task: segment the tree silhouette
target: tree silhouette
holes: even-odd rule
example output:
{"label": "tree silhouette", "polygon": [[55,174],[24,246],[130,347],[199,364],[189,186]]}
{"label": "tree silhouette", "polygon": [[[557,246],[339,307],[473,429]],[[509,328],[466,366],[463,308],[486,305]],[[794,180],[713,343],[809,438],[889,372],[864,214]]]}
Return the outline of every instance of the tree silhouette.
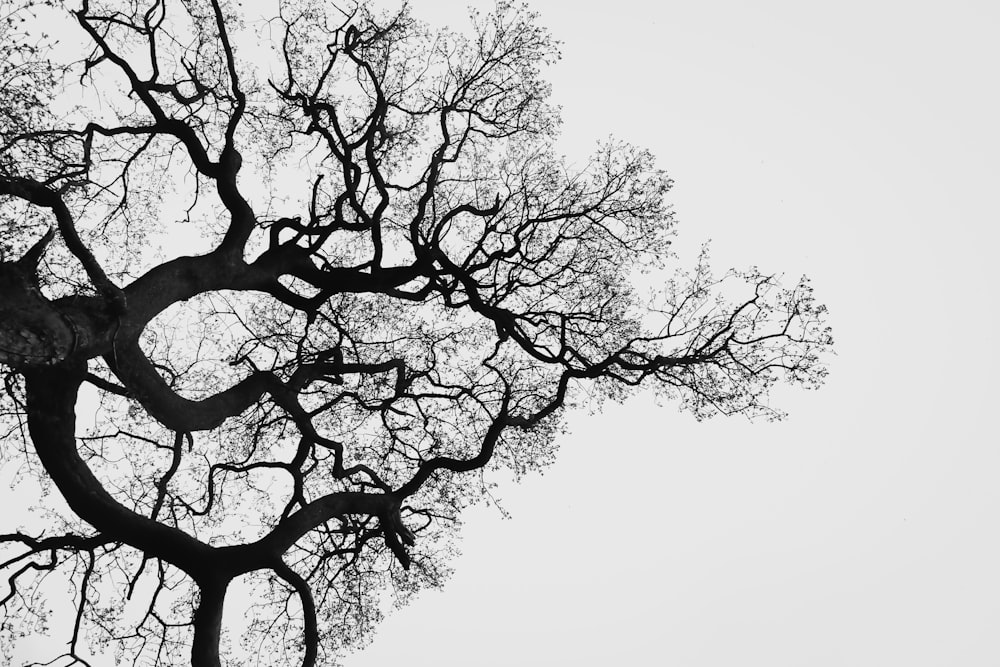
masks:
{"label": "tree silhouette", "polygon": [[[754,270],[713,277],[703,253],[692,270],[676,272],[646,298],[633,286],[641,272],[663,270],[674,222],[664,199],[671,183],[643,150],[609,139],[582,165],[567,164],[553,149],[559,118],[539,69],[557,59],[557,45],[526,8],[502,1],[489,15],[473,14],[469,35],[431,31],[408,13],[289,0],[268,21],[254,21],[223,0],[86,0],[69,12],[46,4],[7,9],[0,30],[3,86],[0,92],[0,295],[0,360],[5,378],[3,458],[56,492],[45,506],[46,532],[1,535],[5,650],[45,619],[36,592],[51,572],[68,580],[75,613],[60,664],[87,664],[88,644],[115,651],[119,663],[221,665],[223,600],[236,579],[254,590],[244,644],[270,664],[328,664],[379,621],[379,598],[388,587],[400,600],[446,576],[457,515],[487,493],[489,471],[506,468],[520,475],[549,463],[565,406],[622,397],[641,384],[654,386],[699,417],[720,413],[779,418],[766,396],[775,381],[814,386],[825,376],[819,357],[832,341],[806,281],[782,289],[774,277]],[[57,41],[40,30],[65,16],[76,30]]]}

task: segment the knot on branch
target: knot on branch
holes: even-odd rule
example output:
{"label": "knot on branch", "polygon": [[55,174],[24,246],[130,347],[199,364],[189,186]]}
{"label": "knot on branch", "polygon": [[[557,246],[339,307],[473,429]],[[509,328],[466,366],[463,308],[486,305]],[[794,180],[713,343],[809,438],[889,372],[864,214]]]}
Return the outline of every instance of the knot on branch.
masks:
{"label": "knot on branch", "polygon": [[62,361],[76,349],[78,337],[73,322],[58,310],[40,291],[37,273],[38,265],[48,243],[52,240],[54,233],[51,229],[18,260],[0,263],[0,363],[17,368],[52,365]]}
{"label": "knot on branch", "polygon": [[351,25],[347,28],[344,39],[344,51],[349,54],[354,50],[360,40],[360,32],[356,26]]}
{"label": "knot on branch", "polygon": [[402,520],[398,504],[380,517],[381,525],[386,544],[403,567],[408,570],[412,560],[406,550],[406,546],[413,546],[415,539],[414,533],[406,527]]}

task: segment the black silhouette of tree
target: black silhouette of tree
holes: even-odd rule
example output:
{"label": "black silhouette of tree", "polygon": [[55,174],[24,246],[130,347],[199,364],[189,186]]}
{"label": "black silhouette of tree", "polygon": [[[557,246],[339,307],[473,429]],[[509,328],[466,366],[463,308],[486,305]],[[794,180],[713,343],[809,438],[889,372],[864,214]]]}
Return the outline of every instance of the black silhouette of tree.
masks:
{"label": "black silhouette of tree", "polygon": [[[252,21],[228,0],[86,0],[66,9],[46,3],[3,8],[0,107],[0,363],[4,376],[2,459],[43,484],[46,530],[2,534],[4,650],[45,621],[39,583],[54,572],[68,582],[75,612],[65,648],[53,649],[54,664],[85,664],[93,649],[113,651],[119,664],[217,666],[227,648],[221,621],[225,595],[237,579],[255,591],[242,645],[265,664],[330,664],[379,620],[380,597],[389,589],[400,600],[446,576],[456,517],[487,494],[490,470],[531,471],[549,463],[565,406],[623,396],[639,385],[652,385],[700,417],[718,413],[779,417],[766,398],[776,380],[814,387],[824,378],[820,355],[832,342],[805,280],[788,289],[756,270],[712,277],[704,257],[645,298],[633,286],[640,272],[664,268],[674,223],[664,197],[671,183],[646,151],[609,139],[582,166],[569,164],[553,150],[559,119],[539,70],[557,58],[557,45],[526,8],[506,2],[473,19],[469,35],[430,30],[409,14],[312,0],[290,0],[268,21]],[[55,39],[42,30],[62,17],[76,29]]]}

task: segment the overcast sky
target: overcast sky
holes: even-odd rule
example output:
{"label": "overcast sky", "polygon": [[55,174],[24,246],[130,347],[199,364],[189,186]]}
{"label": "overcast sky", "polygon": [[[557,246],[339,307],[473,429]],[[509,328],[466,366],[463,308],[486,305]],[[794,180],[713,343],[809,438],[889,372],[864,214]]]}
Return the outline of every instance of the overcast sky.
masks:
{"label": "overcast sky", "polygon": [[[1000,6],[992,2],[614,1],[533,0],[543,22],[563,41],[563,59],[549,74],[563,110],[565,151],[581,153],[609,134],[649,148],[676,182],[671,197],[679,223],[678,252],[689,259],[711,237],[715,264],[810,275],[819,299],[830,307],[837,352],[827,386],[818,392],[779,391],[776,402],[791,414],[779,425],[720,418],[703,423],[642,396],[595,416],[573,415],[556,464],[541,475],[499,489],[511,519],[481,507],[467,513],[462,556],[443,591],[428,591],[384,622],[370,647],[346,660],[348,667],[380,667],[403,659],[409,667],[578,666],[778,667],[1000,665],[1000,442],[987,415],[998,399],[996,255],[998,242]],[[414,0],[415,15],[462,27],[465,0]]]}
{"label": "overcast sky", "polygon": [[[457,572],[442,592],[427,592],[383,624],[372,646],[347,661],[348,667],[376,667],[405,659],[410,666],[609,665],[708,667],[998,665],[1000,658],[1000,440],[988,412],[998,400],[996,260],[998,242],[1000,5],[992,2],[589,1],[534,0],[543,22],[563,41],[563,59],[551,72],[556,101],[564,106],[565,145],[581,150],[610,133],[651,149],[676,182],[671,198],[679,221],[678,251],[689,254],[711,237],[716,264],[810,275],[819,298],[830,306],[837,350],[828,384],[819,392],[782,392],[778,399],[791,416],[780,425],[721,418],[705,423],[641,398],[593,416],[575,415],[556,464],[543,476],[501,488],[511,520],[486,509],[469,513]],[[415,13],[459,27],[464,1],[414,2]]]}

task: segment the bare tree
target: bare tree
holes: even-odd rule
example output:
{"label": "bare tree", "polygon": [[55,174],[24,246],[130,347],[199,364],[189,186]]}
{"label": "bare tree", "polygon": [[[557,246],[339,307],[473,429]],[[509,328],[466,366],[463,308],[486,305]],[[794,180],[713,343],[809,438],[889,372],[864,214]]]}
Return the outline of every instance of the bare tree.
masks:
{"label": "bare tree", "polygon": [[[719,413],[780,417],[767,401],[767,390],[779,379],[814,387],[825,376],[819,357],[832,341],[806,281],[783,289],[772,276],[749,270],[712,277],[704,256],[647,296],[632,287],[642,270],[660,271],[668,261],[673,222],[664,197],[671,183],[646,151],[609,139],[582,165],[567,164],[553,149],[559,119],[539,70],[558,57],[556,44],[527,9],[502,1],[490,15],[473,15],[469,35],[430,31],[408,12],[290,0],[268,21],[252,21],[224,0],[84,0],[76,8],[4,6],[0,103],[0,362],[5,378],[3,458],[57,491],[47,508],[45,534],[2,534],[6,648],[44,616],[33,592],[50,572],[69,580],[75,612],[61,664],[86,664],[90,644],[114,651],[120,663],[220,666],[223,602],[237,577],[255,590],[244,641],[269,664],[328,664],[373,627],[385,589],[403,599],[446,576],[456,518],[462,508],[485,497],[492,469],[524,473],[549,463],[565,406],[623,396],[641,384],[654,386],[700,417]],[[38,28],[68,15],[77,31],[57,42]]]}

